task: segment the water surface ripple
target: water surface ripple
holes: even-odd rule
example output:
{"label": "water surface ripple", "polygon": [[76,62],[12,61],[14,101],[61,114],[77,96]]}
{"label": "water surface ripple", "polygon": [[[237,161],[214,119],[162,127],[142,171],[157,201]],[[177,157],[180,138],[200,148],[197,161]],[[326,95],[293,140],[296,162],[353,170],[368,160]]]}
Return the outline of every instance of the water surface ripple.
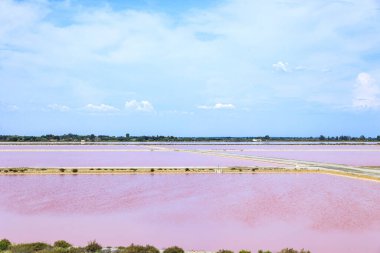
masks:
{"label": "water surface ripple", "polygon": [[67,240],[81,246],[94,238],[104,245],[127,245],[131,243],[151,244],[161,247],[179,245],[187,249],[216,250],[222,248],[238,249],[245,248],[255,250],[262,248],[270,248],[274,250],[286,247],[307,248],[314,252],[380,252],[380,184],[375,182],[328,175],[307,174],[182,174],[180,175],[93,175],[61,176],[55,175],[33,176],[0,176],[0,238],[5,237],[17,242]]}

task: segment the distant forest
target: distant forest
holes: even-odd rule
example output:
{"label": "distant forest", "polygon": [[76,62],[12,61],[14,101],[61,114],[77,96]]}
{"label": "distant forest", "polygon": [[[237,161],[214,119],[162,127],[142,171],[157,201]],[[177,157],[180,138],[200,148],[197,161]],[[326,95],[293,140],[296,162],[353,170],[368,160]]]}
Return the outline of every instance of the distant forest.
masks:
{"label": "distant forest", "polygon": [[376,137],[367,137],[363,136],[355,137],[342,135],[340,136],[327,136],[321,135],[317,137],[271,137],[267,135],[266,136],[248,137],[186,137],[164,136],[131,136],[127,134],[123,136],[93,135],[95,134],[87,135],[68,134],[58,135],[47,134],[49,135],[35,136],[3,135],[0,135],[0,141],[3,142],[238,142],[283,141],[336,141],[358,141],[363,142],[380,141],[380,135]]}

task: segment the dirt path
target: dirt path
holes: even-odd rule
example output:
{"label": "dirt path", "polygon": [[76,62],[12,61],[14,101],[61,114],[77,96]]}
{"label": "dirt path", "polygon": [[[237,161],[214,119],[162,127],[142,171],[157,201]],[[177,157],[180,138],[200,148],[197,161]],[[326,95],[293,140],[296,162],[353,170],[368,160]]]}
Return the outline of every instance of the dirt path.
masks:
{"label": "dirt path", "polygon": [[267,157],[251,155],[244,155],[231,153],[223,151],[197,150],[177,150],[175,151],[184,152],[189,152],[201,154],[206,155],[223,157],[230,158],[249,160],[255,161],[272,163],[279,164],[286,167],[292,167],[302,169],[308,169],[315,170],[317,169],[330,171],[335,172],[341,172],[348,173],[361,176],[367,176],[376,178],[380,180],[380,170],[351,166],[339,164],[327,163],[309,161],[290,159],[279,158],[271,157]]}

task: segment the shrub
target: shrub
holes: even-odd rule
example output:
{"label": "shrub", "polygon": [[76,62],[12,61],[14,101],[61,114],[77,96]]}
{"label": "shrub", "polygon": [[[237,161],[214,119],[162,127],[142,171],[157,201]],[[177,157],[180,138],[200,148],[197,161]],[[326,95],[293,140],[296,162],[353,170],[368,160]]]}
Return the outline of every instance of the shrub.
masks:
{"label": "shrub", "polygon": [[240,250],[239,253],[251,253],[251,251],[245,250]]}
{"label": "shrub", "polygon": [[37,252],[40,253],[87,253],[85,249],[83,248],[65,248],[61,248],[57,247],[59,248],[50,248],[39,251]]}
{"label": "shrub", "polygon": [[272,253],[272,252],[268,250],[264,251],[263,250],[259,250],[258,253]]}
{"label": "shrub", "polygon": [[91,252],[97,252],[101,250],[102,248],[103,247],[99,244],[94,240],[94,241],[89,242],[87,246],[85,248],[86,251]]}
{"label": "shrub", "polygon": [[159,253],[160,251],[156,248],[155,247],[150,245],[146,245],[145,248],[145,253]]}
{"label": "shrub", "polygon": [[172,246],[174,247],[170,247],[164,250],[163,253],[184,253],[184,250],[183,249],[176,246]]}
{"label": "shrub", "polygon": [[40,253],[67,253],[67,249],[61,248],[49,248],[45,249],[37,252]]}
{"label": "shrub", "polygon": [[75,248],[71,247],[73,248],[66,249],[66,253],[84,253],[87,251],[83,248],[79,248],[81,247],[77,248]]}
{"label": "shrub", "polygon": [[6,239],[2,239],[0,242],[0,251],[4,251],[8,249],[11,245],[11,242],[10,241]]}
{"label": "shrub", "polygon": [[152,173],[155,171],[153,168],[149,171]]}
{"label": "shrub", "polygon": [[310,253],[310,251],[307,251],[303,249],[301,249],[301,251],[294,250],[293,248],[286,248],[282,250],[278,253]]}
{"label": "shrub", "polygon": [[62,173],[65,172],[65,169],[62,168],[58,170]]}
{"label": "shrub", "polygon": [[53,246],[55,247],[64,248],[69,248],[73,246],[69,243],[63,240],[59,240],[55,242],[54,242]]}
{"label": "shrub", "polygon": [[73,174],[74,173],[77,173],[78,171],[78,169],[72,169]]}
{"label": "shrub", "polygon": [[32,243],[22,244],[12,245],[10,249],[11,253],[33,253],[39,251],[45,250],[46,249],[51,248],[51,246],[45,243],[39,242],[35,242],[37,243]]}
{"label": "shrub", "polygon": [[156,248],[152,246],[148,245],[144,246],[131,244],[130,246],[126,247],[120,247],[118,252],[121,253],[159,253],[160,251]]}
{"label": "shrub", "polygon": [[217,253],[234,253],[234,252],[230,250],[226,250],[222,249],[222,250],[217,251]]}

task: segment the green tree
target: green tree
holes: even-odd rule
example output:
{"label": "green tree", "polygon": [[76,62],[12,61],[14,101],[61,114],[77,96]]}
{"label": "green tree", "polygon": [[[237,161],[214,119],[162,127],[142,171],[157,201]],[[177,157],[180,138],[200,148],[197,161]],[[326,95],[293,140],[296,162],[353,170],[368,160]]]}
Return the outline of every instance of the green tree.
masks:
{"label": "green tree", "polygon": [[10,241],[6,239],[2,239],[1,241],[0,239],[0,251],[3,251],[8,250],[11,245],[11,242]]}
{"label": "green tree", "polygon": [[102,246],[94,240],[94,241],[89,242],[87,246],[85,248],[86,251],[91,252],[97,252],[101,250],[102,248]]}
{"label": "green tree", "polygon": [[69,243],[63,240],[59,240],[55,242],[54,242],[53,246],[55,247],[64,248],[69,248],[73,246]]}
{"label": "green tree", "polygon": [[183,249],[176,246],[172,246],[174,247],[170,247],[164,250],[163,253],[184,253],[184,250]]}
{"label": "green tree", "polygon": [[126,247],[119,247],[119,253],[159,253],[160,251],[156,248],[152,246],[148,245],[144,246],[131,244],[130,246]]}

